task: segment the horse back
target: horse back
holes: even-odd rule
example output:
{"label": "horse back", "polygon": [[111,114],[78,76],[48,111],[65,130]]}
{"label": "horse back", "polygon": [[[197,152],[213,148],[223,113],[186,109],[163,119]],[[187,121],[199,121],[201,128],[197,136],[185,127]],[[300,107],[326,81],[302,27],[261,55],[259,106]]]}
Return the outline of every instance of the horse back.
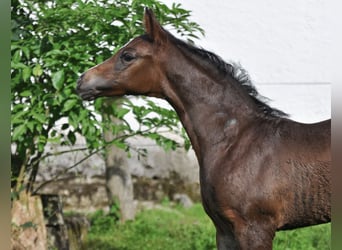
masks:
{"label": "horse back", "polygon": [[303,162],[327,161],[331,161],[331,119],[320,122],[311,124],[307,124],[299,123],[289,120],[285,121],[279,130],[279,132],[284,150],[285,157],[292,157],[299,160]]}

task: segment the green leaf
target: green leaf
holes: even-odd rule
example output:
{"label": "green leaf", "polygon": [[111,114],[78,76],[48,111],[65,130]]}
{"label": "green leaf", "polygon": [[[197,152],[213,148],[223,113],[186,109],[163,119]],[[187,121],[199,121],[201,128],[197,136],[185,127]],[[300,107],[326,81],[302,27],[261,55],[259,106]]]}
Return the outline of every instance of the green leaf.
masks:
{"label": "green leaf", "polygon": [[79,118],[77,114],[73,112],[69,112],[68,122],[72,127],[77,128],[78,126],[78,122],[79,122],[78,118]]}
{"label": "green leaf", "polygon": [[72,131],[70,131],[67,136],[72,145],[74,145],[76,141],[76,137],[74,132]]}
{"label": "green leaf", "polygon": [[86,123],[83,122],[81,127],[81,131],[82,135],[86,135],[88,131],[89,127],[89,125],[90,124]]}
{"label": "green leaf", "polygon": [[32,112],[32,117],[36,120],[43,124],[47,121],[48,118],[47,118],[45,114]]}
{"label": "green leaf", "polygon": [[34,76],[38,76],[38,77],[42,75],[43,71],[40,65],[39,64],[37,65],[33,68],[32,72]]}
{"label": "green leaf", "polygon": [[41,135],[38,137],[38,150],[39,152],[43,152],[44,150],[45,144],[46,146],[47,138],[45,136]]}
{"label": "green leaf", "polygon": [[14,141],[18,140],[20,136],[21,137],[26,131],[26,125],[24,124],[22,124],[18,126],[14,129],[12,137],[13,142]]}
{"label": "green leaf", "polygon": [[15,62],[19,62],[21,57],[20,52],[20,50],[17,50],[12,57],[12,61]]}
{"label": "green leaf", "polygon": [[52,82],[53,86],[56,90],[60,90],[62,87],[64,83],[64,78],[65,78],[64,74],[64,70],[59,70],[61,71],[58,71],[52,74]]}
{"label": "green leaf", "polygon": [[61,128],[63,130],[65,130],[69,128],[69,124],[68,123],[64,123]]}
{"label": "green leaf", "polygon": [[81,120],[88,120],[89,112],[87,109],[82,109],[79,114],[80,121]]}
{"label": "green leaf", "polygon": [[31,68],[29,67],[25,67],[23,70],[22,75],[23,79],[25,82],[30,78],[31,74]]}
{"label": "green leaf", "polygon": [[28,122],[27,123],[27,127],[33,134],[34,130],[35,122],[30,121]]}
{"label": "green leaf", "polygon": [[116,117],[120,119],[124,117],[128,112],[129,114],[130,109],[123,108],[119,108],[121,109],[117,110]]}
{"label": "green leaf", "polygon": [[29,47],[28,49],[28,47],[23,47],[21,48],[27,59],[31,58],[30,57]]}
{"label": "green leaf", "polygon": [[26,90],[22,92],[21,91],[20,96],[25,97],[27,97],[32,96],[32,92],[30,90]]}
{"label": "green leaf", "polygon": [[17,104],[19,105],[15,106],[19,108],[17,109],[13,108],[11,117],[11,121],[12,125],[14,124],[18,124],[23,123],[26,119],[27,121],[27,117],[25,117],[29,112],[28,110],[24,110],[26,109],[26,105]]}
{"label": "green leaf", "polygon": [[14,69],[23,69],[27,67],[24,63],[19,62],[11,61],[11,68]]}
{"label": "green leaf", "polygon": [[77,104],[78,100],[76,99],[69,99],[71,100],[67,100],[64,104],[64,106],[62,112],[66,112],[70,110]]}

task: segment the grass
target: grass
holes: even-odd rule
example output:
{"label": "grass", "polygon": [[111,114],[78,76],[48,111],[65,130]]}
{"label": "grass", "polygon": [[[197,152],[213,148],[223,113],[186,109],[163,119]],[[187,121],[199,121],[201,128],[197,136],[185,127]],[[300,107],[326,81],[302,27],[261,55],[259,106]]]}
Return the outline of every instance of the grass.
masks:
{"label": "grass", "polygon": [[327,224],[309,227],[294,230],[284,231],[279,231],[276,236],[273,242],[274,249],[279,250],[296,250],[294,249],[302,250],[300,249],[307,250],[331,250],[331,223]]}
{"label": "grass", "polygon": [[[215,242],[215,230],[213,225],[200,204],[197,204],[188,209],[177,207],[164,206],[159,209],[149,210],[144,211],[139,214],[134,221],[124,223],[124,224],[117,223],[113,216],[105,216],[102,212],[98,212],[91,216],[91,227],[85,242],[84,249],[99,250],[182,250],[207,250],[216,249]],[[274,241],[273,249],[278,250],[302,249],[309,250],[317,249],[321,250],[330,249],[330,224],[294,230],[278,232]]]}

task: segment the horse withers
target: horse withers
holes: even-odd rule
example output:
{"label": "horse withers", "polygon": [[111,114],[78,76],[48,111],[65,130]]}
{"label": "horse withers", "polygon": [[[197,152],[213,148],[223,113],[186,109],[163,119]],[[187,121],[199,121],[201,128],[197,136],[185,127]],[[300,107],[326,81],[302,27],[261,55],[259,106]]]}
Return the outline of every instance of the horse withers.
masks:
{"label": "horse withers", "polygon": [[146,8],[144,18],[145,34],[135,38],[109,59],[85,72],[78,81],[77,91],[84,100],[91,100],[103,96],[144,95],[162,98],[168,101],[176,111],[190,139],[200,165],[200,181],[202,201],[204,208],[216,227],[216,240],[218,249],[272,249],[272,241],[277,230],[290,229],[329,222],[331,218],[331,147],[330,143],[331,129],[331,121],[327,120],[313,124],[302,124],[289,119],[286,114],[266,104],[255,88],[245,70],[238,66],[224,62],[219,56],[179,40],[168,32],[159,24],[151,10]]}

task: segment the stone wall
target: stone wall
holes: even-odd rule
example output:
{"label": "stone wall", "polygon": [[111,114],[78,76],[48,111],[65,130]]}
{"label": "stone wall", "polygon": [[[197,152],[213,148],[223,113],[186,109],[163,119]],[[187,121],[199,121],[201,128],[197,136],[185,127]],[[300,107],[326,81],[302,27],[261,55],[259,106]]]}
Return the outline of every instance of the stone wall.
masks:
{"label": "stone wall", "polygon": [[[161,148],[156,145],[153,141],[141,138],[135,138],[130,141],[137,147],[144,147],[146,150],[146,157],[138,156],[135,150],[131,152],[131,156],[127,162],[132,176],[134,188],[134,198],[136,202],[143,201],[160,201],[166,198],[172,200],[175,194],[185,194],[194,201],[200,201],[199,180],[199,170],[196,158],[193,151],[186,152],[182,149],[166,152]],[[96,154],[80,164],[76,167],[66,171],[71,166],[87,155],[83,152],[74,152],[56,156],[52,156],[45,159],[41,162],[40,169],[37,179],[37,187],[41,186],[39,193],[44,194],[58,194],[62,198],[63,208],[64,212],[70,210],[85,213],[93,212],[99,209],[108,210],[108,199],[106,190],[105,163],[101,154]],[[55,152],[67,150],[67,148],[58,146],[49,145],[48,151]],[[60,175],[55,181],[50,180]],[[80,143],[78,147],[83,147]],[[82,142],[81,138],[78,139]]]}

